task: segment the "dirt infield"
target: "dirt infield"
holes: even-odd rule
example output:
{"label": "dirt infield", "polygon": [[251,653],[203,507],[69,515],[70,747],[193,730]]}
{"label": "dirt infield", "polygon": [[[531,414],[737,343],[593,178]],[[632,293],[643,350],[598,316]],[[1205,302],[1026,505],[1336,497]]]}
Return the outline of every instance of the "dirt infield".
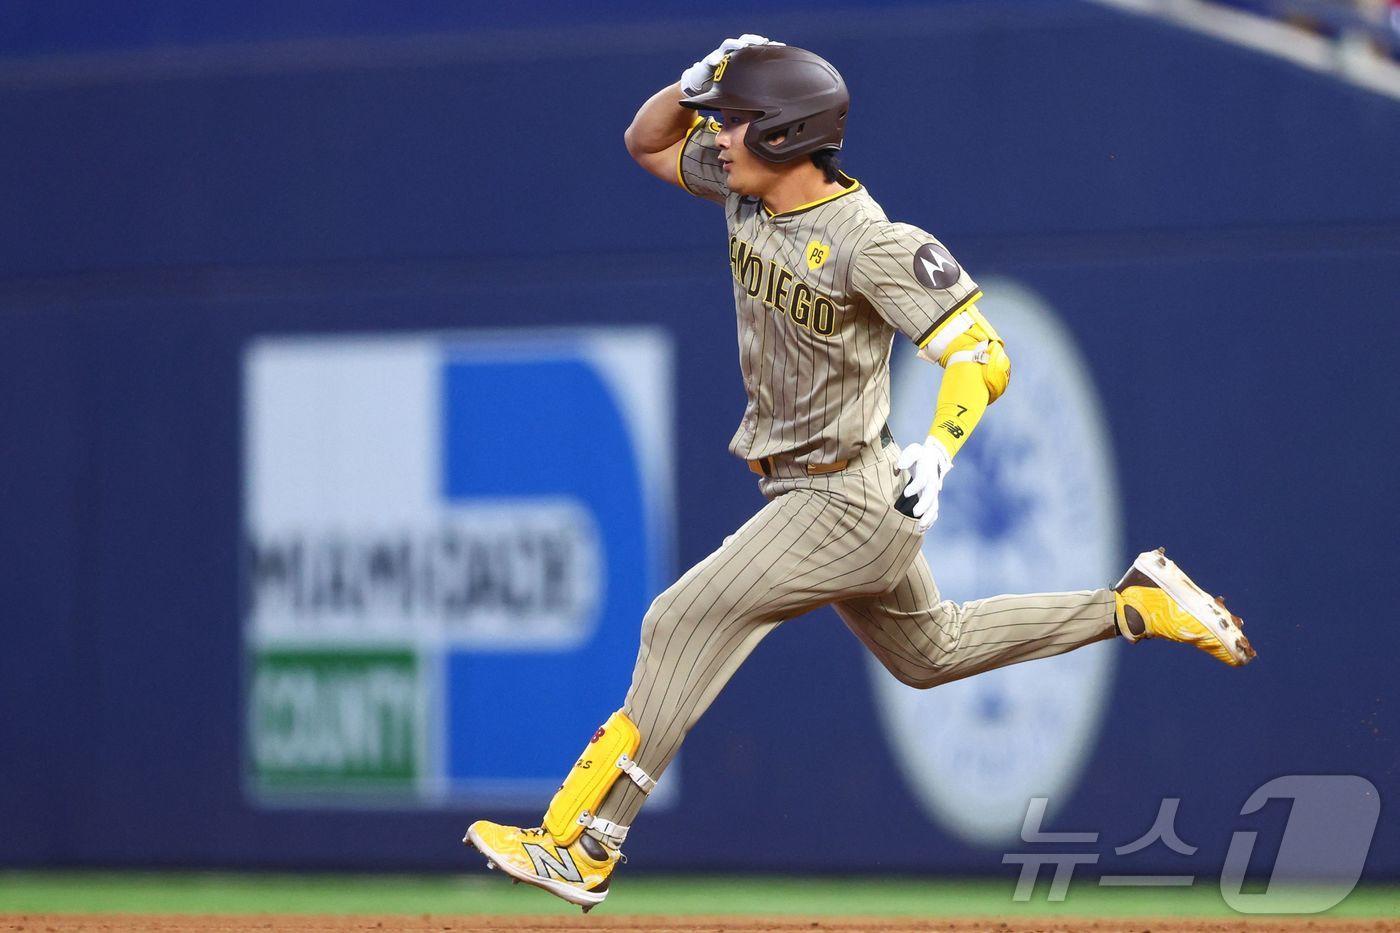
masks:
{"label": "dirt infield", "polygon": [[514,933],[571,930],[630,931],[641,933],[854,933],[859,930],[874,933],[1109,933],[1206,933],[1291,931],[1295,933],[1379,933],[1400,930],[1400,920],[1289,920],[1261,919],[1198,920],[1133,918],[1035,921],[1031,919],[1000,921],[993,918],[954,920],[840,918],[831,920],[797,918],[608,916],[567,918],[551,917],[392,916],[368,917],[265,915],[261,916],[14,915],[0,918],[2,933],[268,933],[387,933],[476,933],[480,931],[510,931]]}

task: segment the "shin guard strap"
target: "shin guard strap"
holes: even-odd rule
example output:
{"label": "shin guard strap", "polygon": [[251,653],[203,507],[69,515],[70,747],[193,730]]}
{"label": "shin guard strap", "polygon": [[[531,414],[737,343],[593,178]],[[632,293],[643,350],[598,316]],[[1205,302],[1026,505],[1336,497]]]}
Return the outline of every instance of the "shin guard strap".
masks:
{"label": "shin guard strap", "polygon": [[583,827],[596,836],[601,837],[601,841],[607,846],[613,849],[619,849],[623,845],[630,827],[623,825],[591,815],[587,810],[579,818],[579,822]]}
{"label": "shin guard strap", "polygon": [[618,757],[617,767],[632,780],[641,790],[645,794],[649,795],[656,784],[655,780],[648,775],[636,762],[631,760],[627,754]]}

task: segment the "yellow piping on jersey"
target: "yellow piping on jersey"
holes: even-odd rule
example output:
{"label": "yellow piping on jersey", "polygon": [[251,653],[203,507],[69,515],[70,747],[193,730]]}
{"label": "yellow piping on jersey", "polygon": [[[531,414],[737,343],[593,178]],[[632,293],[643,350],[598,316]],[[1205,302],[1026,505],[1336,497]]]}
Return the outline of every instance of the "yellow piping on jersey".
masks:
{"label": "yellow piping on jersey", "polygon": [[938,333],[941,328],[955,316],[958,312],[967,308],[975,302],[983,297],[983,293],[980,289],[976,289],[958,302],[951,308],[942,314],[932,327],[922,335],[916,344],[920,349],[924,348]]}
{"label": "yellow piping on jersey", "polygon": [[851,184],[843,190],[783,212],[776,213],[769,208],[766,203],[762,205],[764,210],[771,218],[791,216],[807,211],[836,199],[855,192],[861,188],[861,183],[840,171],[840,177]]}
{"label": "yellow piping on jersey", "polygon": [[706,123],[703,115],[697,113],[682,140],[678,152],[676,166],[677,179],[682,189],[694,196],[699,196],[686,185],[682,168],[685,150],[691,137],[699,127]]}

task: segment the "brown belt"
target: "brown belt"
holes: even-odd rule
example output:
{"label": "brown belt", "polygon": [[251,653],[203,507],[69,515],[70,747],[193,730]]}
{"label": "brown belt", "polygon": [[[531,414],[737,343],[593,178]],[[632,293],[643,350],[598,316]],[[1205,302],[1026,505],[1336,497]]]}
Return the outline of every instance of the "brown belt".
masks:
{"label": "brown belt", "polygon": [[[844,470],[850,463],[850,459],[844,459],[827,464],[821,464],[809,463],[805,465],[805,470],[808,475],[820,475]],[[772,457],[766,457],[753,460],[746,461],[752,472],[770,478],[773,474],[774,461]]]}
{"label": "brown belt", "polygon": [[[851,462],[849,458],[826,464],[818,464],[810,463],[805,465],[805,470],[808,475],[822,475],[840,471],[846,469]],[[765,457],[746,461],[750,470],[756,474],[767,477],[773,476],[775,463],[772,457]],[[879,438],[881,447],[886,447],[893,441],[893,437],[887,424],[881,428]]]}

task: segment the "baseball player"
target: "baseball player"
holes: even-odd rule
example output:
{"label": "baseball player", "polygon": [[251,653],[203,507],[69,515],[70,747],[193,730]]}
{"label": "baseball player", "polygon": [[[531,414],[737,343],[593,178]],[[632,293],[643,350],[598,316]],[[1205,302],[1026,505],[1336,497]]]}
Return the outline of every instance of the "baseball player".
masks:
{"label": "baseball player", "polygon": [[[850,98],[833,66],[811,52],[749,35],[726,41],[642,105],[625,137],[629,152],[646,171],[724,209],[747,407],[728,448],[756,474],[767,505],[653,602],[642,623],[640,648],[626,701],[593,734],[535,829],[475,821],[464,839],[513,878],[547,890],[588,910],[604,899],[632,821],[692,727],[758,642],[782,622],[827,603],[895,678],[914,688],[928,688],[1003,666],[1062,653],[1100,640],[1161,638],[1195,645],[1226,664],[1242,665],[1255,656],[1238,619],[1158,551],[1143,552],[1115,587],[1075,592],[996,596],[959,605],[941,600],[920,544],[937,516],[940,488],[985,411],[1008,388],[1010,364],[1004,342],[977,306],[983,293],[942,242],[916,226],[890,220],[868,192],[837,165]],[[900,450],[885,427],[890,405],[889,360],[896,331],[915,343],[919,357],[944,370],[928,437]]]}

